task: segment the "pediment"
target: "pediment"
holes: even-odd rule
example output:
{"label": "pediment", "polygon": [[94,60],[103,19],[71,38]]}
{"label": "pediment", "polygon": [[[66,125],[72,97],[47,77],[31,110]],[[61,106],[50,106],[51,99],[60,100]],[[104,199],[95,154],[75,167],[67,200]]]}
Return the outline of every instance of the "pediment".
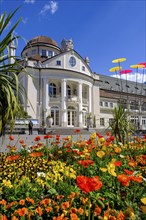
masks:
{"label": "pediment", "polygon": [[72,50],[68,51],[58,54],[55,56],[48,59],[43,62],[43,66],[45,66],[47,68],[64,69],[72,71],[79,72],[83,74],[91,76],[92,71],[91,70],[89,66],[85,61],[76,51]]}

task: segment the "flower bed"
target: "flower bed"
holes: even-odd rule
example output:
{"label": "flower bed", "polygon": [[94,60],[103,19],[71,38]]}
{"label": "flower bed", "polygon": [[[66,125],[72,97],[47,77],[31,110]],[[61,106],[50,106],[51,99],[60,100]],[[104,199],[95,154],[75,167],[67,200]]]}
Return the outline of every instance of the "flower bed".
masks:
{"label": "flower bed", "polygon": [[36,136],[34,145],[27,148],[23,140],[18,140],[22,147],[21,151],[17,151],[17,146],[13,146],[13,137],[10,135],[10,145],[7,146],[8,150],[7,154],[0,153],[0,211],[2,220],[9,219],[15,220],[20,219],[37,219],[70,220],[84,219],[123,220],[128,219],[135,220],[146,219],[146,153],[146,136],[143,139],[137,138],[125,145],[115,143],[114,137],[107,133],[105,138],[97,133],[93,133],[89,140],[83,141],[78,138],[78,141],[74,142],[71,137],[67,137],[60,141],[60,136],[45,135],[42,143],[40,136]]}

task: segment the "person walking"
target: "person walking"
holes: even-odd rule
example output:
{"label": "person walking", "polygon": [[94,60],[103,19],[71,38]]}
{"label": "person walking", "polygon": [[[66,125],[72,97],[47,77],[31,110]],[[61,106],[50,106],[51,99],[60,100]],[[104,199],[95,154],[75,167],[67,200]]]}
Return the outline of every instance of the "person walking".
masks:
{"label": "person walking", "polygon": [[28,125],[29,131],[29,135],[33,134],[32,133],[33,126],[33,122],[30,120]]}

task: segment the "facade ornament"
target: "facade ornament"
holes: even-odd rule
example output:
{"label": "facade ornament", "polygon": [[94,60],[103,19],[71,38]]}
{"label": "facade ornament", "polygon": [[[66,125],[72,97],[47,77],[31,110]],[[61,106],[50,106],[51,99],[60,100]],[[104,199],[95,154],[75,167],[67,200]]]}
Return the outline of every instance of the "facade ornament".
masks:
{"label": "facade ornament", "polygon": [[85,61],[88,66],[90,62],[88,57],[85,57]]}
{"label": "facade ornament", "polygon": [[63,39],[61,43],[61,51],[62,51],[65,52],[63,51],[73,50],[73,43],[72,39],[67,40]]}

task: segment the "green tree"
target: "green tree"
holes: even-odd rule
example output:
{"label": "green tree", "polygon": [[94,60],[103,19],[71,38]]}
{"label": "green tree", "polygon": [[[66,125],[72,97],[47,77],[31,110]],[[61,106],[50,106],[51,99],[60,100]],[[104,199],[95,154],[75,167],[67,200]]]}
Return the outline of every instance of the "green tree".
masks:
{"label": "green tree", "polygon": [[[22,70],[22,66],[21,66],[19,61],[18,61],[17,57],[13,56],[9,57],[9,51],[8,47],[13,41],[17,41],[20,37],[21,36],[16,36],[14,37],[13,33],[15,29],[21,20],[20,18],[13,26],[7,34],[6,32],[6,28],[9,23],[18,9],[15,10],[15,11],[7,15],[5,11],[0,18],[0,33],[1,37],[0,46],[0,133],[1,133],[6,125],[10,125],[11,126],[11,128],[14,123],[16,116],[20,109],[20,96],[22,100],[23,89],[19,86],[17,74]],[[13,58],[14,62],[10,63],[8,59]]]}

